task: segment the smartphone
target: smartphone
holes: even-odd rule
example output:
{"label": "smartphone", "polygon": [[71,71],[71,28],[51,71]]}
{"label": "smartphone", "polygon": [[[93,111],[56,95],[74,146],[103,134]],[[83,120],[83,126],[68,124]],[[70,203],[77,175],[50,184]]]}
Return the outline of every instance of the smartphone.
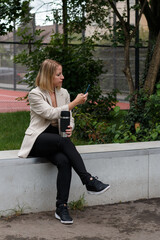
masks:
{"label": "smartphone", "polygon": [[88,84],[88,86],[85,92],[85,95],[87,93],[90,87],[90,84]]}

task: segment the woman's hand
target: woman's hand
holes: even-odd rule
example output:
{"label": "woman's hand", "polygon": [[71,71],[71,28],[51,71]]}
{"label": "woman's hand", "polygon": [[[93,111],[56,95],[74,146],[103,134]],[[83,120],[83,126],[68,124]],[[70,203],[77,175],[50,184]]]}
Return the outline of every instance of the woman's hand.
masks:
{"label": "woman's hand", "polygon": [[85,94],[81,93],[79,94],[78,94],[76,98],[71,102],[69,104],[69,110],[71,110],[76,106],[80,104],[84,104],[86,102],[88,95],[88,93]]}
{"label": "woman's hand", "polygon": [[77,105],[82,104],[84,104],[86,102],[88,95],[88,93],[85,94],[81,93],[80,94],[79,93],[75,99],[76,103],[77,101]]}
{"label": "woman's hand", "polygon": [[71,137],[72,133],[72,127],[69,125],[66,130],[65,133],[66,131],[67,137]]}

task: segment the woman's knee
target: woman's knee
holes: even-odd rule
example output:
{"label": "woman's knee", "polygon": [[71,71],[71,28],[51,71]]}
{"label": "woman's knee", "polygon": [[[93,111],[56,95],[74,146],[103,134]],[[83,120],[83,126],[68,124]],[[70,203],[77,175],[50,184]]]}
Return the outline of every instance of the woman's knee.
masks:
{"label": "woman's knee", "polygon": [[61,137],[60,142],[60,150],[64,152],[65,151],[69,149],[72,151],[74,151],[76,149],[75,146],[70,139],[71,138],[65,137]]}
{"label": "woman's knee", "polygon": [[54,162],[56,164],[58,168],[67,167],[71,167],[70,164],[68,157],[64,154],[62,153],[58,153],[54,156],[53,160],[53,164]]}

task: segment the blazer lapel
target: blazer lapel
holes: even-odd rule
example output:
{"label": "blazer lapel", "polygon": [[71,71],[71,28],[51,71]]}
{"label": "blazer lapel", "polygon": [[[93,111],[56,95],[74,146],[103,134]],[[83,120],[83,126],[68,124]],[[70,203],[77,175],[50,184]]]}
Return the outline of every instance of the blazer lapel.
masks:
{"label": "blazer lapel", "polygon": [[[55,88],[55,93],[56,97],[57,107],[61,106],[64,104],[63,91],[62,93],[61,89],[59,89]],[[50,95],[48,91],[43,91],[41,90],[46,97],[48,103],[52,106],[52,101]]]}
{"label": "blazer lapel", "polygon": [[63,103],[64,105],[63,100],[63,91],[62,93],[61,89],[59,89],[55,88],[55,92],[56,96],[57,107],[62,106]]}
{"label": "blazer lapel", "polygon": [[[40,90],[45,96],[48,103],[52,106],[52,102],[49,92],[44,90]],[[40,89],[40,88],[39,87],[39,89]]]}

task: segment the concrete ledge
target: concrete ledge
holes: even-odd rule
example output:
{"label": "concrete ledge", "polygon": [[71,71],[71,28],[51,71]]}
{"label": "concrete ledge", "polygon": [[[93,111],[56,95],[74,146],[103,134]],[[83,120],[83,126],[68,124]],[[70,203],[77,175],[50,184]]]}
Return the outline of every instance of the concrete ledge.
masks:
{"label": "concrete ledge", "polygon": [[[114,144],[92,145],[78,146],[77,148],[83,158],[88,171],[92,174],[98,176],[100,180],[110,184],[111,186],[110,190],[103,194],[98,196],[92,196],[88,195],[78,176],[77,176],[73,170],[73,176],[69,201],[78,199],[84,193],[88,205],[107,204],[141,199],[146,198],[151,198],[160,197],[160,190],[159,186],[160,178],[160,141],[154,142],[133,143],[121,144]],[[29,158],[23,159],[17,157],[18,150],[12,151],[1,151],[0,154],[0,207],[0,214],[6,215],[9,209],[14,209],[18,206],[23,209],[24,212],[31,212],[48,211],[55,208],[56,194],[56,180],[57,170],[55,166],[41,158]]]}

